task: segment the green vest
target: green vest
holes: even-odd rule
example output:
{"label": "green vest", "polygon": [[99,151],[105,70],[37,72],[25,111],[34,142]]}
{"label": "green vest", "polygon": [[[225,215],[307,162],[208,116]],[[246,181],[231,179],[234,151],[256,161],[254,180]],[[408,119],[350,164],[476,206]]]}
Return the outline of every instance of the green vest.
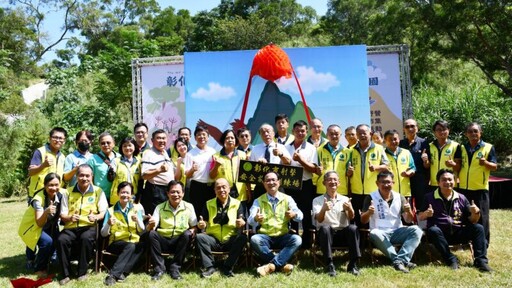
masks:
{"label": "green vest", "polygon": [[320,176],[313,172],[313,184],[316,185],[316,190],[317,194],[323,194],[326,192],[326,188],[323,183],[325,172],[332,170],[336,171],[340,179],[340,183],[338,187],[337,192],[342,195],[348,195],[348,183],[346,175],[348,164],[351,160],[351,150],[345,147],[341,148],[339,152],[335,155],[334,160],[331,153],[328,148],[327,143],[317,148],[317,151],[320,165],[323,173]]}
{"label": "green vest", "polygon": [[114,205],[119,201],[119,197],[117,191],[118,186],[121,182],[126,181],[133,185],[133,195],[136,195],[138,191],[138,182],[140,178],[141,172],[141,163],[140,158],[136,157],[135,156],[131,166],[128,167],[129,163],[121,161],[121,158],[117,158],[113,161],[115,161],[116,172],[116,176],[112,184],[110,196],[110,205]]}
{"label": "green vest", "polygon": [[289,208],[289,204],[285,194],[277,192],[276,197],[280,199],[276,206],[275,211],[272,208],[272,206],[268,199],[267,192],[258,198],[261,213],[265,216],[259,232],[260,233],[273,237],[281,236],[289,232],[289,228],[288,227],[289,219],[286,218],[285,214]]}
{"label": "green vest", "polygon": [[246,153],[235,149],[235,153],[231,159],[224,155],[222,155],[218,151],[214,156],[222,165],[218,168],[218,172],[217,176],[214,180],[222,178],[226,179],[231,187],[235,184],[239,193],[237,200],[242,201],[247,200],[246,185],[245,183],[238,182],[238,176],[239,166],[240,160],[244,160],[247,159]]}
{"label": "green vest", "polygon": [[458,144],[457,142],[450,140],[442,149],[439,156],[439,151],[434,142],[429,143],[430,157],[431,155],[430,164],[430,186],[438,186],[438,183],[436,177],[438,171],[442,169],[447,169],[454,170],[450,167],[447,167],[445,162],[451,158],[453,160]]}
{"label": "green vest", "polygon": [[160,215],[159,224],[157,231],[161,236],[168,238],[178,237],[188,229],[189,229],[189,220],[195,212],[193,206],[189,203],[182,200],[174,214],[168,200],[158,205],[155,209],[159,211]]}
{"label": "green vest", "polygon": [[354,194],[369,194],[379,189],[376,183],[378,171],[371,172],[369,169],[368,161],[375,166],[380,165],[383,157],[385,153],[384,148],[378,144],[372,143],[373,147],[369,148],[366,153],[364,177],[363,178],[362,171],[362,156],[358,149],[352,148],[352,165],[354,169],[354,173],[350,179],[351,192]]}
{"label": "green vest", "polygon": [[394,176],[394,184],[392,190],[399,193],[405,197],[411,197],[410,177],[405,177],[401,176],[401,173],[406,171],[409,167],[412,156],[408,150],[397,147],[398,154],[395,160],[394,154],[390,154],[388,150],[386,150],[390,163],[389,167]]}
{"label": "green vest", "polygon": [[108,210],[110,217],[114,217],[116,220],[116,224],[110,227],[109,245],[116,241],[123,241],[128,242],[135,243],[139,242],[139,236],[137,232],[137,222],[132,220],[133,215],[137,216],[138,212],[136,208],[130,203],[128,203],[128,212],[127,217],[119,210],[113,208],[121,208],[117,204],[114,206],[109,208]]}
{"label": "green vest", "polygon": [[459,188],[463,189],[472,190],[489,190],[489,186],[488,183],[490,174],[490,170],[483,166],[479,165],[479,159],[483,157],[487,158],[491,150],[492,146],[491,144],[483,142],[480,148],[474,152],[471,161],[471,165],[469,165],[469,157],[464,144],[461,148],[462,154],[462,164],[461,169],[459,175]]}
{"label": "green vest", "polygon": [[80,215],[80,218],[78,222],[73,222],[69,221],[64,224],[64,228],[67,229],[81,227],[93,226],[95,223],[89,221],[88,216],[92,210],[93,215],[99,212],[98,204],[100,197],[103,192],[101,188],[91,184],[92,190],[88,189],[83,195],[79,192],[74,190],[75,187],[68,187],[66,192],[68,195],[68,215],[72,215],[76,213]]}
{"label": "green vest", "polygon": [[229,220],[228,224],[222,225],[213,222],[213,220],[217,214],[217,197],[207,201],[206,205],[208,212],[209,216],[208,220],[208,224],[206,228],[206,233],[214,237],[218,240],[223,243],[229,240],[231,236],[235,235],[238,229],[236,226],[237,212],[241,202],[231,197],[230,197],[228,210],[227,213]]}
{"label": "green vest", "polygon": [[45,146],[39,147],[38,149],[41,155],[41,163],[45,162],[45,157],[48,156],[48,158],[54,160],[54,164],[48,167],[43,168],[40,172],[34,175],[29,177],[28,196],[33,197],[36,191],[44,188],[44,179],[47,174],[53,172],[57,174],[62,178],[64,173],[64,169],[65,155],[61,153],[55,154],[50,151],[45,144]]}

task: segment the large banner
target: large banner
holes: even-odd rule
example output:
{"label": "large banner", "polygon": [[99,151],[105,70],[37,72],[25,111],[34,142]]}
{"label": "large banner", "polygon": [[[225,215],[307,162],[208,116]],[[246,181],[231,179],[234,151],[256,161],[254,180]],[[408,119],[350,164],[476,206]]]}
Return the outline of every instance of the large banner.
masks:
{"label": "large banner", "polygon": [[170,138],[169,146],[176,138],[178,128],[185,126],[186,122],[185,105],[185,89],[184,64],[167,64],[163,65],[145,66],[141,67],[141,74],[143,122],[147,124],[151,132],[157,129],[164,129]]}
{"label": "large banner", "polygon": [[399,57],[398,53],[387,53],[383,54],[372,54],[368,55],[368,73],[369,83],[371,126],[374,131],[381,131],[384,135],[384,132],[390,129],[397,129],[401,136],[403,134],[402,123],[402,110]]}
{"label": "large banner", "polygon": [[[302,88],[312,118],[321,118],[326,129],[329,124],[338,124],[344,129],[348,126],[364,123],[370,124],[366,46],[347,46],[283,49],[288,55]],[[257,50],[245,51],[201,52],[185,53],[186,97],[187,126],[194,127],[198,124],[206,125],[214,139],[219,139],[222,131],[232,128],[241,115],[242,105],[253,60]],[[287,114],[290,119],[290,131],[294,122],[298,120],[306,120],[304,105],[294,78],[288,79],[281,78],[275,82],[271,82],[257,76],[252,81],[245,125],[250,129],[253,136],[253,145],[261,141],[257,133],[259,127],[264,123],[274,124],[274,117],[281,112]],[[214,141],[210,141],[209,145],[218,148]]]}

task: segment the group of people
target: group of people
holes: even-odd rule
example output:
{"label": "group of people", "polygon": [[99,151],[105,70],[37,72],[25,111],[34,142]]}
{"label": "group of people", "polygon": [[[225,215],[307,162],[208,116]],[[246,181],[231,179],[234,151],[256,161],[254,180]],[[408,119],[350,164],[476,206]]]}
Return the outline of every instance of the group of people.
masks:
{"label": "group of people", "polygon": [[[278,270],[288,274],[295,268],[289,261],[298,248],[309,249],[313,244],[320,247],[330,276],[336,276],[331,247],[342,245],[349,247],[348,273],[359,275],[357,263],[361,255],[360,229],[369,229],[370,242],[390,259],[395,269],[407,273],[417,266],[410,260],[424,233],[417,223],[425,222],[427,238],[439,251],[447,265],[458,270],[457,259],[448,248],[451,243],[472,241],[474,249],[474,266],[483,271],[491,271],[486,254],[489,243],[489,173],[497,169],[495,150],[492,145],[481,140],[482,130],[478,123],[470,123],[466,128],[467,143],[460,144],[450,140],[448,123],[441,120],[433,124],[434,140],[430,142],[417,136],[418,126],[414,119],[404,121],[405,138],[401,140],[397,130],[386,131],[382,137],[372,137],[370,126],[363,124],[345,129],[346,147],[341,144],[342,128],[335,124],[329,125],[324,133],[321,119],[313,119],[309,124],[301,120],[294,123],[289,134],[289,118],[282,113],[275,117],[275,127],[265,123],[258,128],[262,143],[253,146],[250,129],[225,130],[218,140],[222,147],[219,152],[209,146],[209,130],[198,124],[193,133],[196,145],[191,145],[192,131],[186,127],[179,128],[176,140],[170,146],[168,133],[160,129],[155,130],[148,141],[149,128],[143,123],[135,124],[133,137],[123,138],[116,153],[114,138],[107,131],[98,136],[101,152],[89,152],[94,135],[88,130],[79,131],[75,138],[77,149],[67,157],[60,152],[68,133],[62,128],[56,127],[50,131],[48,143],[34,151],[29,168],[29,204],[18,232],[26,244],[27,263],[39,276],[46,275],[50,259],[55,256],[61,268],[61,286],[71,280],[71,260],[78,260],[77,281],[87,279],[87,270],[99,236],[108,237],[108,251],[119,256],[103,283],[109,286],[125,279],[144,254],[149,255],[153,268],[152,280],[157,281],[167,272],[174,280],[182,279],[180,270],[188,250],[194,240],[203,265],[202,277],[209,277],[218,271],[228,277],[234,276],[233,269],[247,242],[262,265],[256,269],[257,275],[264,276]],[[261,183],[254,184],[238,181],[239,160],[301,167],[303,171],[301,190],[281,187],[280,175],[272,170],[265,174]],[[227,260],[217,263],[211,251],[228,252]],[[170,264],[166,266],[163,253],[173,253]],[[307,232],[316,228],[316,238]],[[300,224],[305,233],[298,234]]]}

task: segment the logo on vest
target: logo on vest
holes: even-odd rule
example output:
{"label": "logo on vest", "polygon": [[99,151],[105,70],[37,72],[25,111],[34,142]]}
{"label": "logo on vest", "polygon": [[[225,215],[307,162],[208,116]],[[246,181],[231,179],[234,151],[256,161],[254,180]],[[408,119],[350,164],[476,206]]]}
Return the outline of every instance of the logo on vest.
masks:
{"label": "logo on vest", "polygon": [[477,155],[477,158],[482,158],[483,156],[483,154],[480,150]]}
{"label": "logo on vest", "polygon": [[87,202],[90,203],[94,203],[94,199],[95,201],[94,197],[90,196],[92,197],[88,197]]}
{"label": "logo on vest", "polygon": [[447,156],[451,155],[452,151],[449,147],[445,152],[445,156]]}
{"label": "logo on vest", "polygon": [[401,157],[400,161],[403,165],[404,164],[406,163],[406,158],[405,157]]}
{"label": "logo on vest", "polygon": [[371,153],[370,155],[370,159],[372,160],[376,160],[377,157],[375,153]]}

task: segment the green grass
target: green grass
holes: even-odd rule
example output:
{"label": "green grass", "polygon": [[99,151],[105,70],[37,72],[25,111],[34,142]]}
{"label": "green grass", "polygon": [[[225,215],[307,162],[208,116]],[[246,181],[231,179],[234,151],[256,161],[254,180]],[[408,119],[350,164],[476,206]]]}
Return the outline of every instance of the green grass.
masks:
{"label": "green grass", "polygon": [[[166,276],[158,282],[152,282],[149,275],[142,273],[130,275],[124,283],[118,283],[115,287],[224,287],[362,287],[507,287],[512,285],[512,268],[510,268],[510,259],[512,259],[512,245],[510,245],[512,230],[510,223],[512,219],[512,210],[491,210],[491,246],[488,253],[490,264],[495,271],[490,274],[481,273],[471,267],[472,261],[468,251],[456,252],[461,262],[461,269],[457,271],[452,271],[442,265],[437,260],[430,263],[424,247],[420,246],[415,255],[415,260],[419,267],[407,275],[394,270],[379,252],[374,252],[377,260],[376,264],[372,264],[369,255],[365,253],[359,265],[363,272],[358,278],[342,272],[347,264],[347,257],[341,256],[335,259],[339,275],[335,278],[328,277],[322,268],[314,268],[310,253],[306,252],[298,258],[298,268],[289,276],[276,273],[264,278],[255,278],[255,268],[243,268],[235,270],[236,277],[227,279],[217,274],[208,280],[200,278],[198,271],[187,271],[183,273],[184,280],[177,282]],[[36,278],[25,270],[24,246],[17,234],[18,225],[26,206],[25,201],[18,199],[1,199],[0,204],[0,223],[3,231],[0,235],[0,287],[10,287],[9,279],[21,277]],[[98,274],[92,273],[87,281],[79,283],[73,279],[66,287],[103,287],[102,281],[107,275],[103,272]],[[57,280],[43,287],[59,287]]]}

